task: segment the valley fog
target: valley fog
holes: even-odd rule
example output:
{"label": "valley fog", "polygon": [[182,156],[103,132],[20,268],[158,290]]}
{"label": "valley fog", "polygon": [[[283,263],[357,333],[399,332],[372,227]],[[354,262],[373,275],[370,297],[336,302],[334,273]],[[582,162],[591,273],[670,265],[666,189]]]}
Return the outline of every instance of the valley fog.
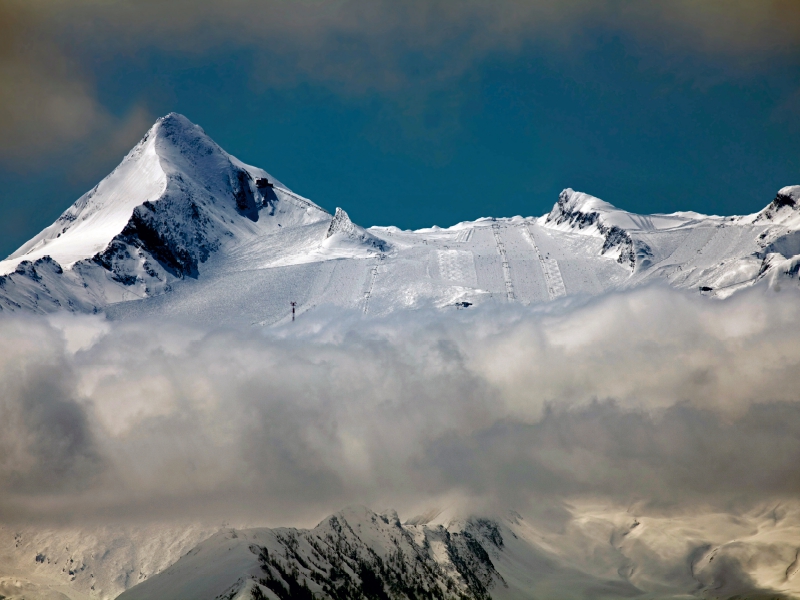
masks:
{"label": "valley fog", "polygon": [[347,504],[396,509],[404,519],[432,509],[488,514],[511,510],[569,521],[568,502],[600,501],[661,514],[713,510],[739,512],[796,495],[800,489],[796,466],[800,457],[800,351],[796,290],[771,291],[761,286],[721,302],[659,287],[650,288],[535,308],[487,306],[447,313],[416,311],[370,320],[355,313],[311,311],[295,323],[271,329],[184,325],[174,322],[113,322],[90,316],[15,317],[0,319],[0,511],[3,521],[47,524],[189,520],[257,525],[310,525]]}

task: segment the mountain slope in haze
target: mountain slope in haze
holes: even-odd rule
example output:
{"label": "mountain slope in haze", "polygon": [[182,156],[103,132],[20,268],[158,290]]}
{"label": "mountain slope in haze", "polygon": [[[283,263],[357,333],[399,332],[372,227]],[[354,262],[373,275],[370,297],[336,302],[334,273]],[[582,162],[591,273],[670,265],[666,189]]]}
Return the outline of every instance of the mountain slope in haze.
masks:
{"label": "mountain slope in haze", "polygon": [[112,599],[127,589],[168,567],[200,542],[216,532],[221,528],[188,524],[160,522],[134,525],[127,523],[93,525],[0,524],[0,595],[9,600],[66,600]]}
{"label": "mountain slope in haze", "polygon": [[9,599],[88,600],[92,598],[129,600],[303,598],[311,591],[318,598],[417,598],[581,600],[588,598],[655,600],[756,598],[785,600],[800,597],[800,568],[796,550],[800,532],[800,505],[796,501],[770,502],[733,514],[699,507],[697,511],[662,512],[639,506],[616,506],[588,500],[566,504],[569,514],[523,516],[515,512],[489,517],[458,518],[450,511],[434,510],[401,523],[394,510],[378,514],[362,507],[350,507],[326,518],[315,529],[205,527],[156,524],[82,528],[0,527],[0,594]]}
{"label": "mountain slope in haze", "polygon": [[484,218],[450,227],[403,231],[393,227],[360,228],[340,209],[333,215],[287,189],[263,170],[243,164],[222,149],[182,115],[171,114],[159,120],[113,172],[79,200],[53,224],[0,263],[0,310],[102,312],[113,318],[154,315],[272,324],[286,319],[288,302],[297,302],[300,313],[323,306],[336,306],[376,314],[429,306],[440,307],[495,301],[527,304],[550,301],[567,295],[593,295],[657,280],[722,298],[760,281],[796,281],[800,262],[800,186],[783,188],[764,210],[749,216],[721,217],[685,212],[662,215],[634,215],[584,193],[564,189],[550,213],[540,218]]}

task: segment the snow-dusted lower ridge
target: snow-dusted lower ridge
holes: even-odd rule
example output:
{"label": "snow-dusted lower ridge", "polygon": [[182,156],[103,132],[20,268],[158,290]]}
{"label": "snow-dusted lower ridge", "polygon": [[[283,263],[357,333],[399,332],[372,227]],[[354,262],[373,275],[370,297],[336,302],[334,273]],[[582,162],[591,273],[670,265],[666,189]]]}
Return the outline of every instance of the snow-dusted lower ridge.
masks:
{"label": "snow-dusted lower ridge", "polygon": [[403,525],[393,511],[378,515],[363,507],[352,507],[331,516],[311,530],[283,529],[262,529],[222,531],[199,545],[165,571],[121,595],[121,600],[138,599],[218,598],[223,597],[301,599],[322,598],[465,598],[488,599],[492,588],[505,585],[494,566],[487,547],[495,554],[504,544],[494,523],[484,520],[469,521],[448,527]]}
{"label": "snow-dusted lower ridge", "polygon": [[566,295],[591,295],[657,280],[721,298],[760,281],[796,283],[800,260],[800,186],[783,188],[763,211],[749,216],[721,217],[685,212],[663,215],[634,215],[579,191],[564,190],[550,213],[540,218],[485,218],[451,227],[404,231],[391,227],[360,228],[339,208],[334,215],[287,189],[263,170],[245,165],[228,154],[183,116],[171,114],[159,120],[113,172],[79,200],[53,224],[0,263],[0,310],[104,312],[114,318],[152,314],[271,324],[286,318],[288,302],[297,302],[300,312],[326,305],[354,308],[375,314],[428,306],[443,307],[490,300],[528,304],[553,300]]}
{"label": "snow-dusted lower ridge", "polygon": [[216,532],[220,528],[185,524],[150,523],[145,525],[74,526],[70,527],[0,524],[0,596],[9,600],[62,600],[111,599],[140,582],[164,570],[197,544]]}
{"label": "snow-dusted lower ridge", "polygon": [[447,519],[437,523],[421,517],[402,523],[393,511],[377,514],[363,507],[351,507],[324,519],[315,529],[223,529],[197,545],[160,573],[145,578],[118,597],[122,600],[317,599],[506,599],[575,600],[589,598],[621,599],[756,598],[785,600],[800,595],[797,542],[800,531],[800,512],[796,503],[764,506],[736,516],[711,513],[661,515],[588,503],[573,505],[571,518],[565,523],[527,519],[513,511],[500,518]]}
{"label": "snow-dusted lower ridge", "polygon": [[364,599],[536,599],[541,600],[628,599],[647,600],[732,599],[787,600],[800,597],[800,505],[794,500],[761,505],[736,514],[705,509],[661,513],[635,506],[622,507],[588,501],[566,505],[570,513],[527,517],[513,511],[491,518],[452,518],[437,510],[402,523],[393,510],[378,514],[362,507],[350,507],[326,518],[314,529],[278,528],[235,529],[155,524],[144,526],[78,528],[0,527],[0,595],[9,600],[35,599],[56,600],[141,600]]}

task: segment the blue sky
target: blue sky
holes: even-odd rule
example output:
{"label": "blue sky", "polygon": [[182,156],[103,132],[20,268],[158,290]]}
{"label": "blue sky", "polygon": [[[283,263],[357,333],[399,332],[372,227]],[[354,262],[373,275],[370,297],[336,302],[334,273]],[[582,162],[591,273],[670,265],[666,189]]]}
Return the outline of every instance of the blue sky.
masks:
{"label": "blue sky", "polygon": [[9,253],[55,219],[68,205],[110,171],[159,115],[177,110],[205,128],[222,147],[246,162],[260,166],[329,210],[341,205],[360,225],[445,226],[483,216],[540,215],[551,208],[562,188],[573,187],[635,212],[696,211],[723,214],[754,212],[768,203],[781,186],[800,183],[800,18],[791,3],[773,2],[726,4],[709,0],[700,12],[684,1],[664,2],[651,11],[626,2],[528,2],[504,0],[490,6],[477,2],[362,2],[341,0],[296,2],[231,2],[222,13],[216,3],[96,3],[80,0],[67,14],[58,2],[11,3],[0,12],[9,40],[0,50],[0,166],[0,255]]}

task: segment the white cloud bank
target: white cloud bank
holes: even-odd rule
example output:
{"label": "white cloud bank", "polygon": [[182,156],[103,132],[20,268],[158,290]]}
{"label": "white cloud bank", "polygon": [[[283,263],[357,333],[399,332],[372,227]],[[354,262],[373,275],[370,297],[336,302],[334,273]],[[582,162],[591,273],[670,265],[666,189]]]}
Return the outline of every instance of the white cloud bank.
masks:
{"label": "white cloud bank", "polygon": [[307,524],[350,503],[395,507],[403,514],[443,502],[526,510],[587,497],[651,507],[653,511],[684,510],[689,506],[746,507],[800,493],[800,317],[797,293],[752,290],[720,303],[658,287],[601,297],[582,305],[532,309],[514,308],[407,314],[367,321],[354,314],[311,315],[284,329],[207,328],[150,322],[111,323],[99,318],[0,318],[0,520],[7,522],[181,518],[234,519],[270,524]]}

